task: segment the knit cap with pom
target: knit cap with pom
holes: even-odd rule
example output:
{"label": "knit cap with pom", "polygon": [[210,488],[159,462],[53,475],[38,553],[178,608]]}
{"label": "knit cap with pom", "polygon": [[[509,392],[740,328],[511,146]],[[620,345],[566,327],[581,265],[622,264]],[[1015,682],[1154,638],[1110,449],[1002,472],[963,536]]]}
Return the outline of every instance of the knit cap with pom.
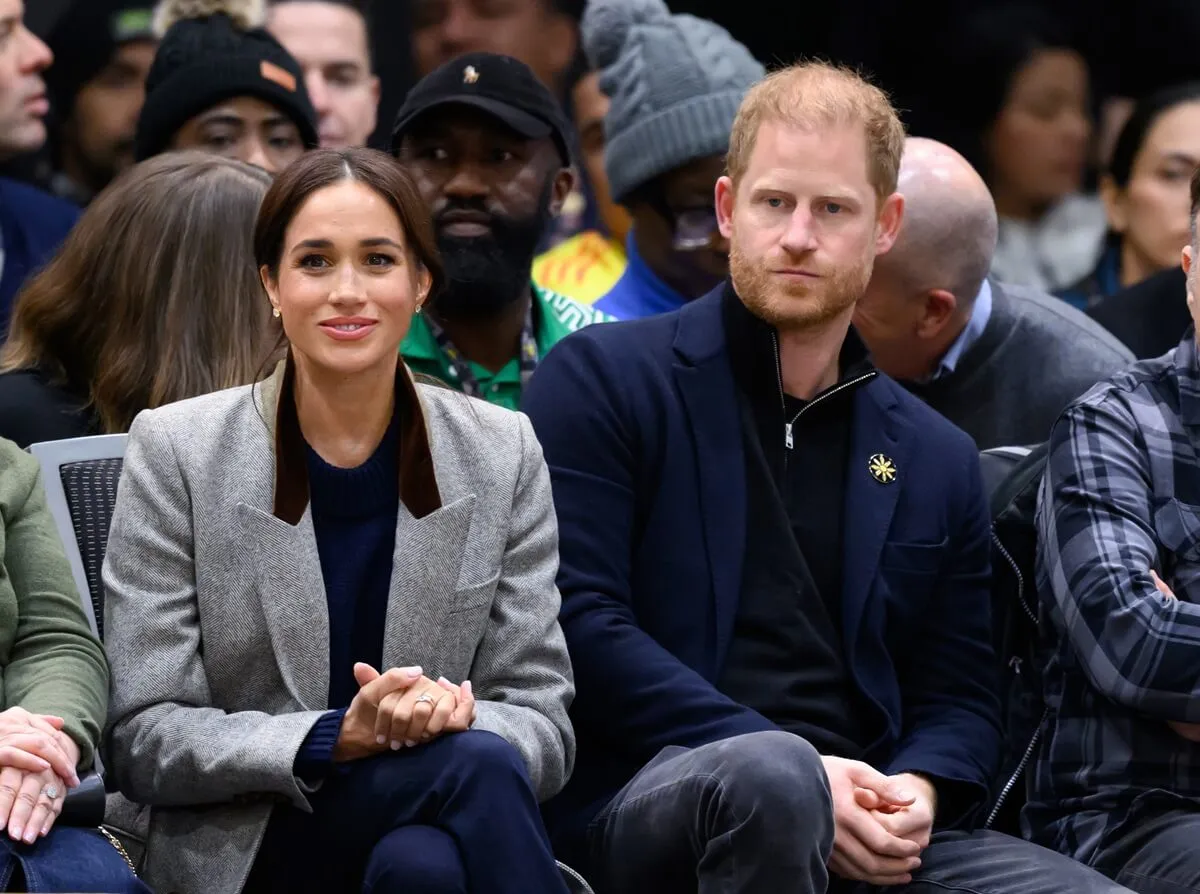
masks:
{"label": "knit cap with pom", "polygon": [[614,199],[622,201],[643,184],[690,161],[727,152],[730,132],[739,106],[748,88],[765,75],[764,67],[724,29],[714,23],[685,14],[672,15],[662,0],[590,0],[581,25],[585,51],[593,68],[599,72],[601,88],[612,102],[605,120],[605,166]]}
{"label": "knit cap with pom", "polygon": [[137,128],[135,155],[139,161],[167,151],[176,133],[188,120],[226,100],[246,96],[259,99],[277,108],[295,123],[307,148],[318,145],[317,117],[305,87],[302,71],[295,59],[264,29],[266,0],[163,0],[155,10],[154,23],[162,38],[146,82],[146,97]]}

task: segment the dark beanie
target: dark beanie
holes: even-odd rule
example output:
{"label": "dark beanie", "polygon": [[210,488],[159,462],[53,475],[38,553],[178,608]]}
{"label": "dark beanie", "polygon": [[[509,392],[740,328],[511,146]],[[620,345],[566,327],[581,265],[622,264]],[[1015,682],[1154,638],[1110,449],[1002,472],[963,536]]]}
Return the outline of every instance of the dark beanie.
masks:
{"label": "dark beanie", "polygon": [[[243,28],[244,21],[222,11],[202,17],[181,19],[171,24],[162,38],[146,82],[146,100],[139,118],[135,146],[136,159],[141,161],[166,151],[178,130],[190,119],[223,101],[244,96],[258,98],[279,109],[295,123],[306,146],[314,149],[318,144],[317,117],[305,87],[302,70],[292,56],[262,27]],[[219,8],[221,3],[211,2],[196,5]]]}
{"label": "dark beanie", "polygon": [[53,28],[46,41],[54,55],[54,62],[44,75],[56,115],[63,119],[69,115],[78,93],[110,63],[121,45],[134,41],[155,39],[151,24],[153,9],[152,0],[76,0]]}

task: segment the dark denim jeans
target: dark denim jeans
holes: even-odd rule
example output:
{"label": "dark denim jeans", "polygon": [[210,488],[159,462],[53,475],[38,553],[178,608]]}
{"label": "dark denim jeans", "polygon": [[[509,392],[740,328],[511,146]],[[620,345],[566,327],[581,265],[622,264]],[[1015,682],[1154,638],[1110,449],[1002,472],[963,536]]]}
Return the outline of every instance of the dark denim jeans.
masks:
{"label": "dark denim jeans", "polygon": [[820,894],[944,894],[950,890],[970,894],[1115,894],[1128,891],[1099,873],[1054,852],[999,833],[938,833],[921,856],[922,865],[909,885],[884,889],[830,878],[826,868],[835,834],[832,807],[824,768],[816,751],[804,739],[780,731],[736,737],[694,749],[664,748],[599,815],[589,829],[590,877],[599,894]]}
{"label": "dark denim jeans", "polygon": [[826,864],[832,848],[834,830],[830,794],[818,753],[802,738],[783,732],[764,732],[735,737],[695,749],[668,747],[652,760],[597,817],[588,831],[592,873],[585,872],[599,894],[758,892],[768,894],[823,894],[827,884]]}
{"label": "dark denim jeans", "polygon": [[23,873],[24,880],[15,890],[34,892],[77,892],[81,894],[150,894],[150,889],[137,879],[119,853],[107,839],[94,829],[70,827],[56,827],[44,838],[31,845],[12,842],[7,835],[0,835],[0,891],[8,890]]}

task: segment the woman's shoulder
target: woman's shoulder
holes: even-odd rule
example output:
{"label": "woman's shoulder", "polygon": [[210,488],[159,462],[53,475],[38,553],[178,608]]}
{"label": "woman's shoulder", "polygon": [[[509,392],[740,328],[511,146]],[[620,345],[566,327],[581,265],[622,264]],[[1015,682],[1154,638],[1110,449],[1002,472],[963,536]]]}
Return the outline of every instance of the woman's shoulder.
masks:
{"label": "woman's shoulder", "polygon": [[466,478],[493,483],[504,480],[515,480],[520,477],[522,468],[530,461],[536,443],[528,422],[521,413],[494,405],[443,386],[417,384],[426,420],[429,440],[436,457],[439,470],[455,469]]}
{"label": "woman's shoulder", "polygon": [[39,467],[37,460],[13,441],[0,436],[0,468],[6,476],[15,471],[33,477]]}
{"label": "woman's shoulder", "polygon": [[443,385],[420,382],[415,386],[429,420],[443,423],[465,432],[491,438],[520,438],[521,413],[472,397]]}
{"label": "woman's shoulder", "polygon": [[38,461],[15,442],[0,436],[0,506],[10,507],[14,500],[21,503],[33,488],[38,476],[40,467]]}

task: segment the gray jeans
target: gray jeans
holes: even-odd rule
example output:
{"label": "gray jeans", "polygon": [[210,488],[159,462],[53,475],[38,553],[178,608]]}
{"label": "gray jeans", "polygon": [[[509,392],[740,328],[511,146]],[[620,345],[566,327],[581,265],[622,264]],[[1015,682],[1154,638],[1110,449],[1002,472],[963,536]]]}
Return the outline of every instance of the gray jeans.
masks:
{"label": "gray jeans", "polygon": [[[589,829],[591,880],[599,894],[823,894],[828,890],[858,894],[884,890],[835,880],[832,885],[826,866],[832,849],[834,824],[828,784],[819,755],[804,739],[784,732],[765,732],[731,738],[695,749],[668,747],[646,766],[599,815]],[[890,894],[929,894],[956,891],[978,894],[1076,894],[1130,892],[1101,875],[1061,855],[996,832],[959,833],[939,833],[921,855],[922,866],[909,885],[888,890]]]}

